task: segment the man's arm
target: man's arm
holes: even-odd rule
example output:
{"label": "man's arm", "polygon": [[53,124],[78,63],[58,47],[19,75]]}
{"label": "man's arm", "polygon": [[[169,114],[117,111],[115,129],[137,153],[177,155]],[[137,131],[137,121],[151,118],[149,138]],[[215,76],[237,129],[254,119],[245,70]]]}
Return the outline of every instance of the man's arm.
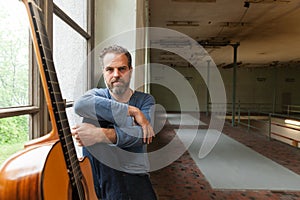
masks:
{"label": "man's arm", "polygon": [[121,127],[125,125],[126,121],[126,117],[128,112],[128,105],[126,104],[117,102],[110,99],[108,99],[107,95],[106,97],[105,90],[97,89],[94,89],[87,91],[84,95],[77,100],[74,105],[74,109],[75,113],[82,117],[94,120],[101,121],[107,121],[117,125]]}
{"label": "man's arm", "polygon": [[150,112],[153,111],[154,113],[154,105],[155,103],[153,97],[149,95],[145,100],[142,107],[141,106],[141,111],[139,108],[132,106],[128,106],[128,114],[133,117],[134,117],[134,120],[142,127],[143,131],[143,142],[145,143],[147,142],[148,144],[152,142],[152,137],[156,136],[155,135],[151,122],[153,122],[153,120],[151,120],[153,114]]}
{"label": "man's arm", "polygon": [[132,102],[134,106],[128,106],[128,113],[131,117],[127,118],[127,123],[129,126],[124,127],[120,127],[114,126],[117,134],[117,141],[116,145],[122,147],[127,147],[139,145],[152,142],[152,138],[155,134],[151,124],[154,111],[155,100],[151,95],[143,93],[138,93],[133,97]]}
{"label": "man's arm", "polygon": [[[105,119],[115,124],[114,126],[115,130],[113,131],[109,130],[108,132],[112,135],[114,135],[114,140],[109,139],[109,142],[105,140],[100,141],[108,143],[111,141],[116,145],[120,147],[126,147],[140,145],[143,143],[142,141],[149,143],[152,141],[152,137],[155,135],[152,127],[150,123],[151,117],[150,110],[155,103],[154,98],[150,95],[140,96],[144,98],[139,101],[139,105],[140,109],[136,107],[116,102],[101,96],[96,90],[90,90],[81,98],[75,104],[75,112],[81,116],[96,120]],[[118,118],[122,118],[121,127],[119,123],[114,123],[121,120],[115,120],[114,115],[119,117]],[[112,110],[107,109],[108,106]],[[99,110],[102,110],[100,114]]]}

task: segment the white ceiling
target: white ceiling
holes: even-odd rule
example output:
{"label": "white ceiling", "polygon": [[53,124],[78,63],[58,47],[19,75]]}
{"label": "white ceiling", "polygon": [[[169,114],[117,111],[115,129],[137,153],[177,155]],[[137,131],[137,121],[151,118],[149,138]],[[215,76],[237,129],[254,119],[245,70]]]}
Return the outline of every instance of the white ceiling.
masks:
{"label": "white ceiling", "polygon": [[[249,66],[253,67],[260,66],[272,66],[276,64],[280,66],[300,66],[300,0],[149,0],[149,6],[150,26],[155,27],[162,27],[176,30],[189,36],[197,41],[224,42],[229,41],[231,45],[239,42],[237,61],[242,62],[242,66]],[[224,47],[212,48],[207,47],[206,49],[217,65],[222,66],[229,64],[233,62],[233,47],[229,45]],[[245,2],[249,2],[249,8],[245,7]]]}

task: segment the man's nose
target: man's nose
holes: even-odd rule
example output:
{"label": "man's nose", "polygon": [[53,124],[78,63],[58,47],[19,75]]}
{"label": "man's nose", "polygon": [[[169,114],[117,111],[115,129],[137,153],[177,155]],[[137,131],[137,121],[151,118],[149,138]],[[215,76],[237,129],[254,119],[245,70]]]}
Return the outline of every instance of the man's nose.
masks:
{"label": "man's nose", "polygon": [[119,69],[114,69],[113,76],[115,77],[119,77],[120,76],[120,72]]}

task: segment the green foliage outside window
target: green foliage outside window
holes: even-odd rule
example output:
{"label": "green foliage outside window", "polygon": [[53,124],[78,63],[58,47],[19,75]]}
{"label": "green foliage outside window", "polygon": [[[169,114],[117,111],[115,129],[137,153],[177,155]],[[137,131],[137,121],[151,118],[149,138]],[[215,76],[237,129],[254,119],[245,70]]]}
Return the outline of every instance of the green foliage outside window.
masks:
{"label": "green foliage outside window", "polygon": [[0,140],[0,144],[11,144],[16,143],[23,142],[28,140],[28,117],[26,116],[16,116],[18,117],[13,117],[0,119],[0,136],[1,134]]}
{"label": "green foliage outside window", "polygon": [[11,13],[8,9],[7,1],[3,6],[3,0],[0,7],[0,76],[0,108],[8,107],[21,106],[28,105],[28,83],[29,85],[28,76],[28,54],[29,50],[28,45],[28,27],[26,21],[23,19],[19,19],[18,16],[14,16],[16,12]]}
{"label": "green foliage outside window", "polygon": [[[29,34],[27,18],[26,17],[25,8],[20,1],[0,1],[0,109],[23,106],[29,105],[29,46]],[[0,119],[0,164],[7,157],[22,147],[24,142],[28,140],[28,128],[29,130],[28,115],[19,116]]]}

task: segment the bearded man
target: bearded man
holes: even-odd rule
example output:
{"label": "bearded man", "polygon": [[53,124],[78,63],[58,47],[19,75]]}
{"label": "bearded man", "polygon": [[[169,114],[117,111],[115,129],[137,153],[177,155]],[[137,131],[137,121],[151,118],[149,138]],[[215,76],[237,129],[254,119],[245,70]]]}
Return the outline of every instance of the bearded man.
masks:
{"label": "bearded man", "polygon": [[97,88],[87,91],[74,105],[75,112],[83,118],[83,123],[77,125],[72,129],[72,133],[75,138],[78,145],[83,147],[83,155],[89,157],[92,166],[95,190],[99,198],[105,200],[153,200],[157,199],[148,175],[149,167],[149,163],[146,150],[147,144],[151,143],[152,139],[155,135],[151,124],[152,120],[152,115],[155,103],[154,98],[149,94],[137,91],[133,91],[129,86],[133,70],[131,56],[127,49],[117,45],[113,45],[106,48],[101,52],[100,57],[103,69],[103,77],[107,88]]}

